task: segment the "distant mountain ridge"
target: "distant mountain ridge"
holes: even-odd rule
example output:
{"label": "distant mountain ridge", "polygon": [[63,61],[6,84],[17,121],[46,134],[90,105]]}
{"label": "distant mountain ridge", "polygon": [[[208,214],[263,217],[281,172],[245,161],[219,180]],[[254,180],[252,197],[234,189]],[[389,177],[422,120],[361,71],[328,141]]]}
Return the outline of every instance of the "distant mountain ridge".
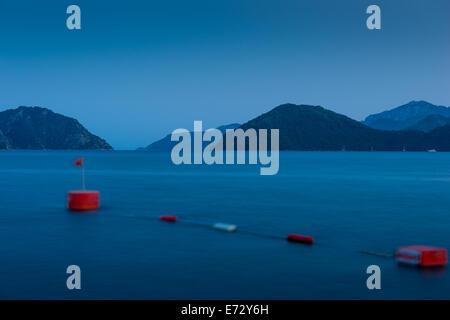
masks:
{"label": "distant mountain ridge", "polygon": [[250,128],[259,129],[279,129],[279,150],[329,151],[335,150],[362,151],[376,150],[381,151],[400,151],[404,149],[410,151],[422,151],[433,149],[440,151],[450,151],[450,126],[440,127],[432,130],[428,133],[413,130],[393,131],[380,130],[371,128],[357,121],[319,106],[283,104],[260,116],[244,124],[240,128],[245,130]]}
{"label": "distant mountain ridge", "polygon": [[[356,151],[399,151],[403,150],[412,151],[422,151],[433,149],[440,151],[450,151],[450,125],[431,129],[427,132],[416,130],[402,130],[396,131],[375,129],[341,114],[326,109],[320,106],[288,104],[280,105],[265,113],[245,123],[238,127],[244,130],[251,129],[279,129],[279,150],[325,151],[337,151],[341,150]],[[150,145],[144,150],[153,151],[170,151],[177,142],[171,142],[170,135]]]}
{"label": "distant mountain ridge", "polygon": [[11,109],[0,112],[0,149],[89,149],[112,150],[112,147],[104,140],[92,134],[80,124],[77,120],[55,113],[49,109],[38,107],[26,107],[22,106],[15,109]]}
{"label": "distant mountain ridge", "polygon": [[[438,106],[425,101],[412,101],[408,103],[390,110],[368,116],[363,122],[366,125],[374,129],[387,130],[404,130],[413,127],[431,115],[446,118],[450,118],[450,107]],[[427,121],[427,124],[423,124],[416,129],[418,129],[423,127],[429,131],[439,126],[440,121],[435,118]]]}
{"label": "distant mountain ridge", "polygon": [[[279,150],[345,150],[366,151],[370,150],[385,151],[422,151],[432,149],[439,151],[450,151],[450,108],[436,105],[423,101],[412,101],[408,104],[377,114],[368,116],[363,123],[319,106],[283,104],[241,125],[236,123],[217,128],[223,133],[228,129],[280,129]],[[92,134],[76,120],[56,113],[48,109],[39,107],[20,107],[0,112],[0,149],[92,149],[111,150],[112,148],[106,141]],[[170,151],[178,143],[171,141],[171,134],[139,150],[154,151]],[[390,125],[390,129],[384,131],[373,127]]]}

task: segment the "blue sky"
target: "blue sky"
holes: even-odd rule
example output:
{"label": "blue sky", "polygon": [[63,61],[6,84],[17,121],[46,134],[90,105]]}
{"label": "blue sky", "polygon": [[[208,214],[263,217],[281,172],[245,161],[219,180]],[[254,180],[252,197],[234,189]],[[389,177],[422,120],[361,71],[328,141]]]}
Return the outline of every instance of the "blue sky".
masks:
{"label": "blue sky", "polygon": [[[234,122],[244,122],[285,102],[320,105],[359,120],[370,114],[400,105],[411,100],[423,100],[442,105],[450,105],[450,2],[446,0],[335,1],[329,0],[294,0],[137,1],[72,0],[6,1],[0,1],[0,110],[23,105],[39,105],[76,118],[92,132],[104,138],[117,149],[130,149],[146,145],[179,127],[192,128],[194,120],[203,120],[206,128]],[[80,5],[82,13],[82,30],[70,31],[66,28],[66,7],[72,4]],[[366,27],[366,7],[374,3],[381,7],[382,30],[369,31]]]}

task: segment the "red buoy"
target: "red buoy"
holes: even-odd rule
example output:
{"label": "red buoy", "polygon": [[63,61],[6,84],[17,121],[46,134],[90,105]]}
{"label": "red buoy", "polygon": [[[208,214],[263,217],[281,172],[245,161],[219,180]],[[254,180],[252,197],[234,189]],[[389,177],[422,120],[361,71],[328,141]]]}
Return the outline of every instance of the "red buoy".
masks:
{"label": "red buoy", "polygon": [[81,191],[69,191],[67,194],[68,198],[67,205],[69,210],[76,211],[88,211],[95,210],[99,209],[100,205],[100,193],[97,191],[79,190]]}
{"label": "red buoy", "polygon": [[159,220],[169,222],[176,222],[178,219],[178,217],[174,215],[163,215],[159,217]]}
{"label": "red buoy", "polygon": [[410,264],[425,267],[445,266],[448,261],[448,254],[446,249],[434,247],[419,245],[414,246],[406,246],[397,248],[395,254],[395,259],[400,263]]}
{"label": "red buoy", "polygon": [[314,240],[313,241],[313,237],[304,235],[296,234],[288,234],[287,239],[288,241],[293,242],[303,243],[308,244],[312,244]]}

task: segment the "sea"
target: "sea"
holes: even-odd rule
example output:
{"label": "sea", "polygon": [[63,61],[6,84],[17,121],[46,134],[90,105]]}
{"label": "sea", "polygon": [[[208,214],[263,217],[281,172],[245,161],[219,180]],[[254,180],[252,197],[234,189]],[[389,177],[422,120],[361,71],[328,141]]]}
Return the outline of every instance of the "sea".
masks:
{"label": "sea", "polygon": [[[404,152],[281,152],[279,173],[272,176],[260,175],[260,165],[173,165],[168,153],[121,151],[0,151],[0,298],[5,299],[450,299],[450,277],[448,268],[424,268],[400,265],[390,256],[398,246],[423,245],[450,248],[450,153]],[[67,191],[81,189],[81,170],[72,163],[79,157],[84,157],[87,189],[101,192],[101,208],[96,212],[74,213],[67,210]],[[72,265],[79,266],[81,289],[69,290],[67,268]],[[380,289],[367,289],[367,279],[372,275],[366,271],[373,264],[380,268]],[[313,236],[315,243],[311,245],[287,242],[285,238],[291,233]],[[218,222],[237,225],[236,232],[224,232],[211,227]],[[168,214],[180,217],[176,224],[160,221],[159,216]],[[386,255],[365,254],[360,251],[369,251]]]}

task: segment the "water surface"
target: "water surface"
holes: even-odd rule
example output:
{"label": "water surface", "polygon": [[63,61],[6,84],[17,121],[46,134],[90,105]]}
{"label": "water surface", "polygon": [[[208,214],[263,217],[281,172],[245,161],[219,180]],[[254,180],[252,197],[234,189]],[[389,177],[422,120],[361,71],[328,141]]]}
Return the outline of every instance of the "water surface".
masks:
{"label": "water surface", "polygon": [[[397,246],[421,244],[450,248],[450,153],[314,152],[281,152],[279,174],[274,176],[260,176],[258,166],[176,166],[171,164],[169,155],[165,153],[77,151],[1,151],[0,159],[0,298],[77,299],[119,298],[132,299],[427,299],[450,299],[450,278],[447,270],[427,270],[398,266],[392,259],[360,254],[360,249],[391,253]],[[72,166],[72,161],[79,156],[85,156],[87,187],[101,191],[102,209],[95,214],[72,214],[65,209],[66,192],[80,187],[80,169]],[[82,290],[69,291],[66,287],[66,267],[72,264],[80,265],[82,272]],[[370,291],[366,288],[366,268],[372,264],[380,265],[382,273],[382,290]],[[283,237],[289,233],[300,233],[314,236],[318,245],[308,246],[289,243],[275,236]],[[234,223],[239,227],[236,233],[219,232],[207,226],[216,222]],[[161,214],[176,214],[182,220],[174,225],[156,220]]]}

